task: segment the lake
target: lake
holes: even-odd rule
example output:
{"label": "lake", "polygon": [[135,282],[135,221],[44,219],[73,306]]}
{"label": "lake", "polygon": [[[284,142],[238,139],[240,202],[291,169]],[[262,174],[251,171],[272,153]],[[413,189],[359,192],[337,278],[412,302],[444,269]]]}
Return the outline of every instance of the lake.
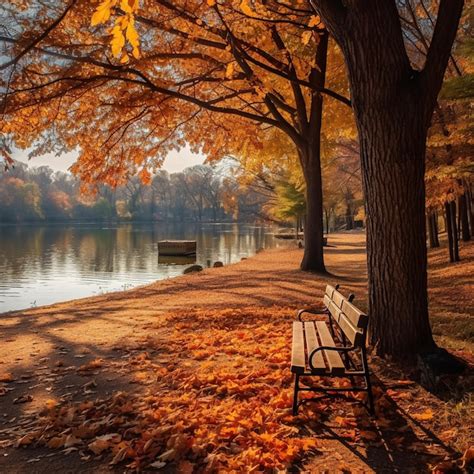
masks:
{"label": "lake", "polygon": [[241,224],[155,224],[94,225],[0,226],[0,312],[27,308],[129,288],[155,281],[180,275],[195,260],[158,257],[157,241],[168,239],[182,239],[197,240],[197,253],[195,262],[205,267],[219,260],[225,265],[255,254],[259,248],[270,248],[277,245],[270,227]]}

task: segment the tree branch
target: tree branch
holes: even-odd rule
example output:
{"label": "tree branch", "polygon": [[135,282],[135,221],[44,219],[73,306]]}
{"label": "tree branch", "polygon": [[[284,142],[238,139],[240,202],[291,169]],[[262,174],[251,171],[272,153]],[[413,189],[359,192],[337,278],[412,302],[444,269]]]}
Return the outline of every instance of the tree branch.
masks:
{"label": "tree branch", "polygon": [[339,32],[342,31],[344,22],[347,14],[347,10],[345,5],[342,0],[310,0],[309,2],[312,7],[321,18],[332,36],[340,43],[341,39]]}
{"label": "tree branch", "polygon": [[[428,110],[432,109],[436,103],[436,99],[441,88],[445,72],[450,56],[453,43],[455,39],[464,4],[464,0],[441,0],[436,23],[431,43],[427,55],[425,66],[420,75],[420,81],[425,92],[425,98]],[[432,114],[428,113],[427,119]]]}
{"label": "tree branch", "polygon": [[12,65],[16,64],[19,60],[36,46],[48,36],[50,32],[54,30],[61,22],[76,2],[76,0],[72,0],[71,2],[59,17],[52,23],[37,37],[26,46],[16,57],[0,66],[0,71],[7,68]]}

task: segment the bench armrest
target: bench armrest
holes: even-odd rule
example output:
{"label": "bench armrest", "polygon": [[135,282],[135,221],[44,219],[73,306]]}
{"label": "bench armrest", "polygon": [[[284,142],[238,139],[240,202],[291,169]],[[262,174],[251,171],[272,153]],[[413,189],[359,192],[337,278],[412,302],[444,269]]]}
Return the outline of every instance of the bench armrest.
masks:
{"label": "bench armrest", "polygon": [[296,317],[298,321],[302,321],[301,316],[305,313],[317,315],[326,315],[330,317],[331,317],[331,315],[327,309],[321,311],[317,311],[309,309],[302,309],[297,312],[297,316]]}
{"label": "bench armrest", "polygon": [[324,350],[334,351],[341,352],[349,352],[355,350],[355,346],[336,347],[330,346],[320,346],[313,350],[309,356],[308,361],[309,359],[309,365],[312,371],[316,369],[313,365],[312,360],[314,355],[318,352]]}

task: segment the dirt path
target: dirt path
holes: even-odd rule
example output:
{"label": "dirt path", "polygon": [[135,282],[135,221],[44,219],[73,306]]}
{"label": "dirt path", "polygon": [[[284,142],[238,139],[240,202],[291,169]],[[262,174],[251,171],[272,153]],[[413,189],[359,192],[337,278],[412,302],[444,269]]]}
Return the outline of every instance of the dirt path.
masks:
{"label": "dirt path", "polygon": [[[365,239],[361,233],[331,235],[326,257],[330,275],[323,277],[302,272],[297,269],[303,252],[298,249],[278,249],[266,251],[236,264],[159,282],[141,288],[1,315],[0,373],[4,379],[0,391],[0,416],[4,423],[0,430],[0,472],[110,472],[109,459],[92,457],[72,447],[67,452],[41,448],[13,449],[11,444],[25,435],[48,404],[77,403],[92,399],[105,399],[122,390],[130,397],[138,397],[154,386],[143,374],[170,363],[170,357],[188,342],[185,334],[175,334],[178,323],[197,332],[205,330],[209,320],[203,316],[199,327],[196,322],[202,314],[224,315],[247,308],[259,320],[260,314],[291,319],[293,309],[308,305],[318,305],[326,284],[338,282],[345,293],[355,292],[357,303],[364,309],[366,304]],[[321,444],[320,453],[303,461],[316,473],[335,464],[341,469],[345,466],[365,471],[413,467],[419,463],[421,473],[431,458],[437,460],[442,456],[453,456],[472,441],[461,419],[454,419],[444,401],[439,401],[416,386],[409,397],[395,402],[412,411],[417,395],[428,396],[433,407],[444,407],[445,422],[437,428],[438,432],[457,422],[455,441],[451,432],[442,439],[426,432],[429,428],[420,427],[426,442],[438,446],[434,451],[422,454],[413,449],[407,456],[391,452],[380,442],[373,447],[350,439],[358,424],[327,424],[315,434]],[[470,358],[472,345],[465,341],[467,332],[472,331],[473,245],[465,248],[466,259],[461,263],[446,270],[443,249],[432,254],[431,293],[436,297],[431,304],[436,333],[443,342]],[[401,376],[397,371],[387,375],[386,365],[377,375],[389,383]],[[457,281],[455,298],[446,296],[445,288],[451,284],[454,277]],[[288,319],[279,319],[284,340]],[[276,361],[282,369],[287,366],[287,360]],[[398,412],[398,424],[408,425]],[[380,370],[374,359],[374,371]],[[167,343],[174,338],[177,346]],[[251,323],[253,315],[245,313]],[[340,415],[348,408],[342,405]],[[462,401],[460,418],[465,408]],[[348,440],[344,433],[349,430]]]}

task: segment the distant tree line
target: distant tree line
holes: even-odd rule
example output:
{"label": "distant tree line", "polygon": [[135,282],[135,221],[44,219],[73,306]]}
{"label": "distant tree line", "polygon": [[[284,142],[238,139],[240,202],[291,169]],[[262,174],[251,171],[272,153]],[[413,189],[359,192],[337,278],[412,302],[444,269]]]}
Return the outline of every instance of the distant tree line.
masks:
{"label": "distant tree line", "polygon": [[81,190],[81,181],[70,174],[62,172],[54,172],[49,166],[29,167],[24,163],[16,162],[14,167],[0,174],[0,223],[80,220],[146,220],[188,222],[215,221],[251,221],[260,220],[265,217],[262,209],[267,200],[262,194],[249,188],[244,188],[230,176],[222,176],[219,170],[207,165],[200,165],[187,168],[182,172],[170,174],[162,169],[152,177],[150,184],[146,185],[137,177],[132,178],[124,186],[113,188],[106,185],[99,185],[95,194],[84,194]]}

